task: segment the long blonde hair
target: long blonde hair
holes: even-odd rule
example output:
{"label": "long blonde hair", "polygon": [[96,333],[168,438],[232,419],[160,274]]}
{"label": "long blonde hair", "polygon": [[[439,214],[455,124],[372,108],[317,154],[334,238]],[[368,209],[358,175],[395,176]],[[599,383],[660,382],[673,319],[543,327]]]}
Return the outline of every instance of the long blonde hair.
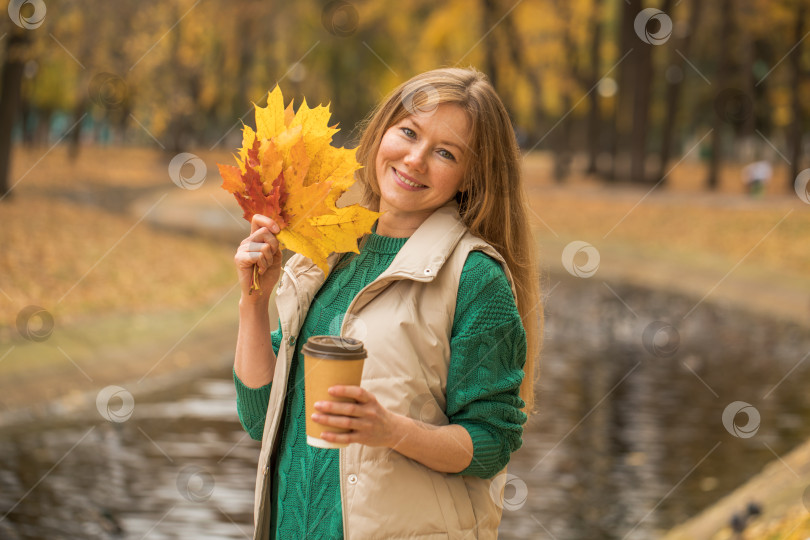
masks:
{"label": "long blonde hair", "polygon": [[536,247],[530,231],[528,216],[529,209],[521,178],[519,150],[508,114],[502,102],[484,74],[474,69],[444,68],[423,73],[412,78],[392,91],[361,125],[363,130],[357,151],[357,160],[365,166],[356,173],[363,189],[363,204],[373,210],[379,210],[380,192],[374,165],[382,137],[387,129],[411,114],[430,111],[441,103],[453,103],[466,110],[471,126],[468,148],[472,157],[468,160],[461,191],[456,195],[461,218],[472,233],[489,243],[503,256],[512,275],[517,294],[517,306],[526,332],[527,354],[520,394],[526,405],[525,410],[528,414],[534,410],[534,384],[539,372],[538,367],[544,321]]}

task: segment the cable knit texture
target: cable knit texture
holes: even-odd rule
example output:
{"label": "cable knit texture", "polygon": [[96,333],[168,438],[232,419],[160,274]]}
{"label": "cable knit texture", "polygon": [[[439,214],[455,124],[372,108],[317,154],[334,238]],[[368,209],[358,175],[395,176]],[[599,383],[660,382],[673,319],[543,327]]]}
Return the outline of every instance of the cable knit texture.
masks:
{"label": "cable knit texture", "polygon": [[[525,404],[518,394],[526,352],[525,333],[506,277],[498,262],[481,252],[471,252],[465,263],[460,281],[451,340],[451,354],[447,387],[447,415],[452,423],[462,425],[471,435],[474,451],[470,465],[458,474],[490,478],[505,466],[512,452],[519,448],[526,415],[519,409]],[[312,335],[339,334],[346,309],[360,290],[379,276],[390,264],[407,239],[385,237],[372,233],[360,254],[352,258],[348,264],[333,271],[315,297],[299,334],[297,352],[292,360],[278,457],[275,461],[272,501],[271,530],[278,539],[312,537],[333,539],[343,537],[339,476],[339,450],[310,447],[306,444],[304,398],[304,370],[299,368],[300,349]],[[245,386],[234,373],[239,419],[252,439],[261,440],[271,384],[255,389]],[[282,335],[278,330],[272,333],[273,348],[277,353]]]}

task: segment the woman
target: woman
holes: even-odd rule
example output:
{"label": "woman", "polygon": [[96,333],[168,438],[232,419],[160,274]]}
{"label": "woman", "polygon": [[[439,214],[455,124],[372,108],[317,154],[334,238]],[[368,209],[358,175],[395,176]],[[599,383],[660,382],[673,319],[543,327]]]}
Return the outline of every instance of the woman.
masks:
{"label": "woman", "polygon": [[[328,277],[307,259],[296,254],[287,263],[277,290],[280,328],[271,334],[267,295],[249,295],[253,266],[258,264],[262,291],[276,285],[282,272],[275,222],[258,215],[234,257],[242,285],[239,331],[234,368],[239,416],[245,429],[262,444],[256,489],[255,538],[496,538],[503,495],[491,479],[505,468],[511,453],[521,446],[522,427],[533,404],[534,369],[542,324],[538,276],[519,171],[519,154],[507,112],[485,76],[472,69],[439,69],[419,75],[393,91],[368,119],[357,151],[365,206],[382,213],[372,233],[360,241],[360,254],[332,255]],[[339,450],[310,447],[306,444],[301,347],[311,335],[338,334],[363,340],[368,352],[361,386],[332,386],[330,394],[353,398],[357,403],[318,402],[313,419],[322,424],[351,429],[347,434],[323,434],[325,440],[352,445]]]}

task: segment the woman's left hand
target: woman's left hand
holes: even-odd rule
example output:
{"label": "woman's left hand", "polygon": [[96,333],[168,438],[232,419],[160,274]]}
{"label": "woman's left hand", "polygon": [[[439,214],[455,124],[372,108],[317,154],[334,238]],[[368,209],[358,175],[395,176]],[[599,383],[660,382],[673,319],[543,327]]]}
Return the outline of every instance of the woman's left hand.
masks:
{"label": "woman's left hand", "polygon": [[336,397],[345,397],[354,399],[356,403],[346,402],[318,401],[314,405],[316,411],[311,418],[316,422],[327,426],[351,429],[349,433],[331,433],[325,432],[320,436],[324,440],[337,443],[359,443],[371,446],[393,447],[396,443],[396,429],[398,416],[381,405],[373,394],[359,386],[338,386],[329,387],[329,394]]}

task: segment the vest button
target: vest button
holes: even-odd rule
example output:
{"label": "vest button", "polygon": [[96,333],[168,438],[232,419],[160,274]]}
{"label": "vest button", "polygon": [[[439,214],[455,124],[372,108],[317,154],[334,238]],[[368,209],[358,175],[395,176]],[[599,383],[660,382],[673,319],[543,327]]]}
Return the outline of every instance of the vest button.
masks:
{"label": "vest button", "polygon": [[348,482],[350,485],[354,485],[357,483],[358,479],[356,474],[350,474],[348,477]]}
{"label": "vest button", "polygon": [[296,337],[295,336],[291,336],[288,338],[288,342],[289,346],[293,346],[294,345],[296,341]]}
{"label": "vest button", "polygon": [[424,270],[424,274],[426,275],[430,275],[432,272],[433,271],[429,268],[428,268]]}

